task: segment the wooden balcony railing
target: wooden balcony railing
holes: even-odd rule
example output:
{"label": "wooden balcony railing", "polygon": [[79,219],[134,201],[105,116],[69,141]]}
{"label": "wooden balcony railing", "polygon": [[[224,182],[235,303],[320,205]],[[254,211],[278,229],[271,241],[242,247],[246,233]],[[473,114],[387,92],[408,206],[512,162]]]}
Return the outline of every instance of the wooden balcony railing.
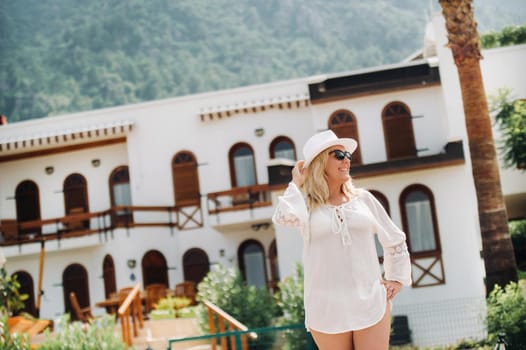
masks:
{"label": "wooden balcony railing", "polygon": [[287,185],[276,185],[263,184],[251,186],[238,187],[223,191],[210,193],[207,196],[207,201],[208,213],[212,215],[224,212],[243,210],[264,207],[273,205],[272,204],[270,192],[273,191],[285,188]]}
{"label": "wooden balcony railing", "polygon": [[[0,219],[0,246],[8,246],[74,237],[79,237],[94,234],[104,234],[120,227],[128,228],[139,227],[168,227],[183,230],[198,228],[203,226],[203,215],[200,203],[196,202],[195,204],[189,203],[183,206],[114,206],[109,209],[95,212],[85,212],[73,210],[69,215],[53,218],[21,222],[14,219]],[[271,192],[285,189],[286,185],[276,185],[262,184],[252,186],[240,187],[207,194],[207,207],[209,215],[213,215],[221,213],[272,206]]]}
{"label": "wooden balcony railing", "polygon": [[66,238],[78,237],[95,234],[104,234],[120,227],[130,228],[137,227],[167,227],[182,230],[195,228],[204,226],[202,212],[200,205],[182,207],[174,206],[115,206],[107,210],[96,212],[76,212],[62,217],[20,222],[13,219],[6,219],[0,220],[0,246],[5,246],[53,240],[59,240]]}
{"label": "wooden balcony railing", "polygon": [[[214,304],[206,300],[202,301],[208,310],[208,320],[210,331],[210,333],[225,333],[225,331],[247,331],[248,327],[243,324]],[[241,338],[241,349],[236,349],[236,338],[233,334],[229,336],[230,340],[230,348],[234,350],[248,350],[248,338],[254,339],[258,338],[256,333],[243,333],[239,335]],[[220,349],[228,349],[227,336],[220,336]],[[211,346],[212,350],[217,350],[217,341],[213,337]]]}

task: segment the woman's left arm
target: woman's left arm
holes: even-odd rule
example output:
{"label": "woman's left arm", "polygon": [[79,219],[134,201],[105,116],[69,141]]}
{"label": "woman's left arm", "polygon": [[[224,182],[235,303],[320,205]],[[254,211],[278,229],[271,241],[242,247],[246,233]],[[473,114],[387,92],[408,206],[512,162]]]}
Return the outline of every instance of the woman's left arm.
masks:
{"label": "woman's left arm", "polygon": [[393,290],[397,293],[402,285],[408,286],[411,285],[411,264],[407,246],[405,233],[394,223],[378,200],[369,192],[365,190],[365,201],[372,213],[376,222],[378,238],[384,250],[384,274],[386,286]]}

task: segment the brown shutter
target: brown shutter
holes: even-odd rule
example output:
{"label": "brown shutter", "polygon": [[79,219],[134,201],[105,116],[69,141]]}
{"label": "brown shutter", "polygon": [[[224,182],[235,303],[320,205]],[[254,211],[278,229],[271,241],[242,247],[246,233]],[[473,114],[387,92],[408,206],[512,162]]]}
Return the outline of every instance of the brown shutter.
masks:
{"label": "brown shutter", "polygon": [[194,163],[184,163],[180,164],[174,164],[173,171],[175,190],[175,201],[177,206],[192,205],[199,205],[200,203],[199,187],[196,164]]}
{"label": "brown shutter", "polygon": [[408,108],[400,102],[393,102],[384,109],[383,118],[383,123],[386,146],[387,156],[388,159],[392,159],[416,156],[416,148],[412,123],[411,115]]}
{"label": "brown shutter", "polygon": [[353,113],[347,110],[337,110],[330,115],[329,122],[329,128],[340,138],[352,138],[358,142],[358,147],[354,152],[352,156],[352,164],[357,165],[362,164],[361,150],[360,145],[358,132],[356,119]]}

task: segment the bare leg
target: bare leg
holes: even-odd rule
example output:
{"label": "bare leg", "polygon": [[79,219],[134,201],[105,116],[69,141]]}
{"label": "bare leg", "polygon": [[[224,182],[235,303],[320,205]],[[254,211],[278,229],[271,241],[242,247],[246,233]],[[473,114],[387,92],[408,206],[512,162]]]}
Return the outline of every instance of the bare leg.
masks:
{"label": "bare leg", "polygon": [[389,340],[391,320],[391,312],[389,302],[387,304],[386,311],[383,317],[379,322],[374,325],[364,329],[360,330],[354,331],[354,344],[356,350],[387,350],[389,347]]}
{"label": "bare leg", "polygon": [[349,332],[333,334],[322,333],[311,329],[312,335],[319,349],[320,350],[353,350],[353,332]]}

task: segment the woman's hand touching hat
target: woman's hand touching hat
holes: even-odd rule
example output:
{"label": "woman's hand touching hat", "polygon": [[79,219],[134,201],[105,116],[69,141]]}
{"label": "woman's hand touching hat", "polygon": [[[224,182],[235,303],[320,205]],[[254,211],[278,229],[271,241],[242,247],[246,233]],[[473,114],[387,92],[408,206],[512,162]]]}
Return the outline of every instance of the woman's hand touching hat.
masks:
{"label": "woman's hand touching hat", "polygon": [[305,180],[305,173],[306,169],[303,168],[304,162],[304,160],[298,160],[292,170],[292,180],[296,185],[298,188],[302,186]]}

